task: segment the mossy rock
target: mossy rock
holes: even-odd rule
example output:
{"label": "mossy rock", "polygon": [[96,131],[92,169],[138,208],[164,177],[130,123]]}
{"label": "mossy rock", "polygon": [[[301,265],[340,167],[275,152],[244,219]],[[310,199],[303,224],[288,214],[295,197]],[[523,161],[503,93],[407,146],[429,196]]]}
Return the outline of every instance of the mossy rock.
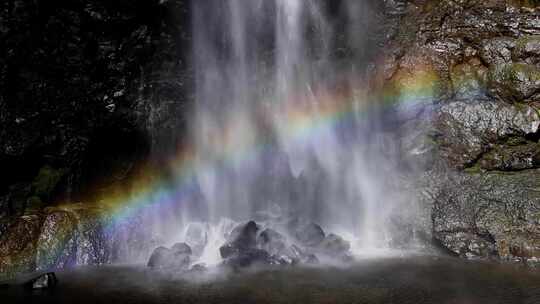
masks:
{"label": "mossy rock", "polygon": [[540,93],[540,68],[536,65],[520,63],[514,63],[512,64],[500,65],[491,70],[488,77],[490,92],[505,101],[510,102],[525,102],[529,99]]}
{"label": "mossy rock", "polygon": [[477,96],[485,91],[487,80],[487,68],[479,63],[479,60],[471,60],[470,63],[459,64],[451,68],[450,75],[452,83],[456,96],[464,98]]}
{"label": "mossy rock", "polygon": [[508,2],[510,5],[518,7],[535,8],[539,6],[540,6],[540,0],[509,0]]}
{"label": "mossy rock", "polygon": [[513,171],[531,169],[540,167],[540,144],[533,142],[525,142],[519,145],[516,143],[517,139],[512,138],[509,143],[495,146],[492,150],[482,156],[478,163],[481,168],[485,170],[490,170]]}
{"label": "mossy rock", "polygon": [[516,42],[516,46],[513,52],[513,56],[515,61],[521,61],[525,62],[529,64],[538,65],[540,62],[540,35],[532,35],[528,36],[524,36],[519,38]]}

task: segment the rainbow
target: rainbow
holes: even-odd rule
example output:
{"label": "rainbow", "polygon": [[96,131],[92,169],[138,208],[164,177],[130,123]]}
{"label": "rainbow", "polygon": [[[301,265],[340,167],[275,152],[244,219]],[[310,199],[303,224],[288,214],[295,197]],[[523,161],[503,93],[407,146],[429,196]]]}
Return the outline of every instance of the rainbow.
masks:
{"label": "rainbow", "polygon": [[[171,184],[159,179],[152,178],[153,170],[149,169],[144,178],[137,182],[135,187],[123,194],[111,195],[98,203],[107,210],[105,214],[113,218],[112,225],[122,221],[128,220],[134,215],[145,209],[181,202],[186,197],[194,190],[198,174],[213,169],[209,163],[200,162],[193,147],[184,147],[169,162],[175,173],[175,183]],[[304,145],[317,140],[324,131],[334,128],[337,124],[366,115],[367,111],[361,112],[362,106],[350,93],[351,90],[338,90],[316,92],[312,94],[317,101],[317,107],[310,106],[306,99],[305,95],[295,96],[280,104],[279,112],[280,116],[279,132],[286,135],[288,139],[299,145]],[[403,104],[415,106],[418,102],[425,103],[432,102],[437,90],[437,74],[427,66],[419,66],[415,71],[395,78],[391,85],[376,92],[370,92],[368,99],[376,100],[384,107],[393,107],[397,101]],[[242,165],[267,150],[269,143],[259,139],[242,140],[239,136],[233,136],[238,126],[228,125],[217,133],[208,134],[208,139],[218,146],[223,148],[212,156],[226,163]],[[367,87],[362,85],[363,81],[356,81],[357,87],[351,91],[360,92],[367,92]]]}

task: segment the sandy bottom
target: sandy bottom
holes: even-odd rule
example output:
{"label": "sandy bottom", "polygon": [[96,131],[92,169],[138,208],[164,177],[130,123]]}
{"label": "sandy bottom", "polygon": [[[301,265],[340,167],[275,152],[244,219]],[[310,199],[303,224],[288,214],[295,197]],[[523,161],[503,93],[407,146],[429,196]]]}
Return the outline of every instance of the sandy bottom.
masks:
{"label": "sandy bottom", "polygon": [[151,271],[141,266],[121,266],[87,267],[57,273],[59,284],[53,291],[27,293],[15,284],[0,289],[0,303],[240,303],[244,304],[255,303],[404,303],[419,304],[424,303],[451,304],[540,303],[540,271],[530,271],[506,265],[465,261],[450,258],[430,257],[410,257],[402,258],[364,259],[347,266],[338,267],[274,268],[245,271],[239,273],[195,274],[181,275]]}

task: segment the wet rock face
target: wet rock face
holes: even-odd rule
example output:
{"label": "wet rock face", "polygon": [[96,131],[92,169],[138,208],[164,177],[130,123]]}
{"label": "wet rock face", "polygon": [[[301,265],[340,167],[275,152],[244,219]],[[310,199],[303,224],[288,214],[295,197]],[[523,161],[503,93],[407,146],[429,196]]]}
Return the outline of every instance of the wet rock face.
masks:
{"label": "wet rock face", "polygon": [[39,236],[37,247],[36,265],[38,270],[47,270],[56,268],[60,269],[76,265],[77,245],[77,221],[72,215],[67,212],[60,211],[49,213],[46,217]]}
{"label": "wet rock face", "polygon": [[37,248],[36,265],[38,270],[61,269],[76,265],[101,265],[111,262],[111,245],[109,241],[109,236],[105,230],[106,223],[99,211],[88,208],[71,208],[67,209],[49,208],[46,209],[45,218],[38,241]]}
{"label": "wet rock face", "polygon": [[286,230],[283,234],[271,228],[267,228],[260,232],[258,224],[252,221],[234,228],[228,242],[219,249],[225,265],[236,269],[256,265],[282,265],[313,264],[319,263],[319,258],[331,261],[346,261],[350,259],[350,243],[334,233],[326,235],[323,229],[317,224],[299,219],[294,219],[282,228]]}
{"label": "wet rock face", "polygon": [[[22,215],[25,209],[42,209],[60,200],[64,201],[94,194],[87,191],[91,188],[110,187],[112,183],[127,182],[135,175],[134,165],[146,160],[151,145],[158,145],[164,140],[178,137],[171,134],[174,130],[182,130],[183,120],[177,107],[187,105],[186,88],[189,82],[184,59],[189,21],[186,17],[186,1],[155,1],[136,3],[115,3],[97,0],[32,4],[26,1],[15,0],[4,3],[0,12],[0,39],[3,43],[0,60],[0,166],[10,173],[0,176],[0,217]],[[20,184],[29,189],[21,195]]]}
{"label": "wet rock face", "polygon": [[33,271],[36,266],[35,254],[37,245],[37,241],[39,237],[42,219],[37,216],[25,216],[18,219],[8,226],[9,233],[3,233],[0,237],[0,277],[5,276],[11,276],[20,273]]}
{"label": "wet rock face", "polygon": [[485,152],[490,150],[494,144],[510,137],[515,138],[525,138],[539,132],[540,118],[533,107],[526,105],[518,107],[506,103],[498,102],[487,99],[478,100],[459,100],[441,106],[438,110],[435,122],[441,153],[451,164],[459,168],[463,168],[472,164]]}
{"label": "wet rock face", "polygon": [[411,1],[398,23],[396,34],[385,44],[386,59],[383,69],[385,87],[396,89],[397,103],[407,103],[406,97],[413,88],[412,79],[426,84],[426,90],[413,96],[429,115],[408,118],[402,129],[415,136],[407,136],[407,145],[403,147],[405,156],[413,147],[426,147],[425,142],[429,142],[429,149],[421,149],[431,154],[431,160],[413,168],[422,172],[418,188],[419,200],[432,222],[425,229],[447,252],[467,258],[493,258],[531,263],[538,255],[539,223],[540,214],[536,190],[538,182],[540,117],[538,113],[540,93],[538,45],[540,30],[537,4],[524,1],[488,1],[462,2],[461,1]]}
{"label": "wet rock face", "polygon": [[[152,244],[145,236],[137,234],[140,230],[138,226],[122,226],[114,225],[108,215],[101,209],[82,204],[75,204],[61,207],[48,207],[41,213],[37,215],[22,216],[6,224],[5,230],[0,235],[0,277],[10,276],[25,272],[55,270],[84,265],[100,265],[118,262],[138,261],[139,259],[131,257],[126,253],[131,251],[144,252]],[[129,238],[135,236],[146,246],[139,246],[121,237],[125,232]],[[184,253],[186,250],[178,245],[174,250]]]}
{"label": "wet rock face", "polygon": [[509,173],[469,174],[464,173],[442,174],[431,176],[434,188],[438,188],[433,199],[433,237],[454,254],[469,258],[499,258],[504,260],[524,262],[533,261],[540,256],[540,197],[535,189],[540,185],[539,173],[537,169],[526,171]]}

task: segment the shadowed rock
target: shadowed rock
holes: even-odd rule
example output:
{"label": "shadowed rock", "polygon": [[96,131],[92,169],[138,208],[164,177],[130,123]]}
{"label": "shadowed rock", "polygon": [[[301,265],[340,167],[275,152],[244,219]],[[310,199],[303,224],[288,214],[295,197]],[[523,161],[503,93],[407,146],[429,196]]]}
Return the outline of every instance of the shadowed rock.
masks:
{"label": "shadowed rock", "polygon": [[294,227],[294,235],[301,245],[311,247],[316,246],[322,242],[325,237],[325,233],[323,229],[318,225],[314,223],[308,222],[310,223],[300,223]]}
{"label": "shadowed rock", "polygon": [[339,236],[334,234],[328,234],[324,239],[317,247],[317,251],[332,258],[340,259],[344,258],[350,254],[349,249],[350,251],[350,243]]}
{"label": "shadowed rock", "polygon": [[273,255],[281,255],[286,247],[285,241],[285,237],[278,232],[272,229],[266,229],[261,232],[257,239],[257,246],[262,249]]}
{"label": "shadowed rock", "polygon": [[191,260],[191,256],[192,252],[190,247],[184,243],[179,243],[174,245],[171,249],[164,247],[159,247],[155,249],[150,258],[147,264],[148,267],[155,269],[164,269],[185,270],[189,265]]}
{"label": "shadowed rock", "polygon": [[51,289],[57,286],[58,282],[58,280],[54,272],[51,272],[44,274],[30,280],[23,284],[23,288],[27,290],[44,289]]}
{"label": "shadowed rock", "polygon": [[226,244],[220,247],[220,251],[221,257],[225,259],[256,248],[257,244],[257,235],[258,229],[257,224],[253,221],[251,221],[246,224],[235,227],[231,233],[229,237],[229,242]]}

